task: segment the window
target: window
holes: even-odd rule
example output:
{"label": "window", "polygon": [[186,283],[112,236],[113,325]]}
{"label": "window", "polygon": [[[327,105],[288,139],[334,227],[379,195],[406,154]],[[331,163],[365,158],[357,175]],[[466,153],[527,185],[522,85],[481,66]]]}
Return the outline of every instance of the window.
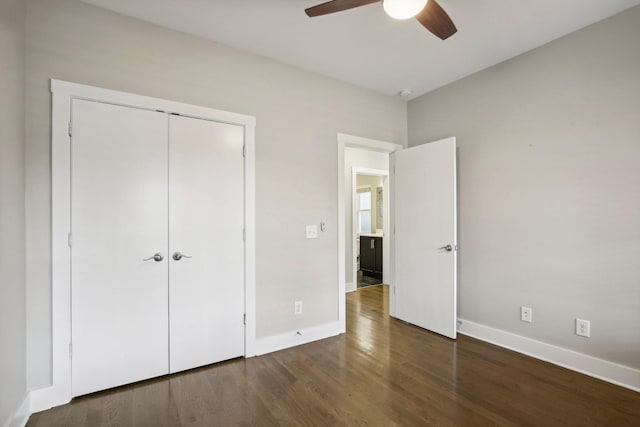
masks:
{"label": "window", "polygon": [[371,233],[372,228],[371,227],[372,223],[371,212],[371,187],[359,189],[357,191],[357,197],[356,201],[357,205],[357,218],[358,222],[357,227],[359,234],[367,233]]}

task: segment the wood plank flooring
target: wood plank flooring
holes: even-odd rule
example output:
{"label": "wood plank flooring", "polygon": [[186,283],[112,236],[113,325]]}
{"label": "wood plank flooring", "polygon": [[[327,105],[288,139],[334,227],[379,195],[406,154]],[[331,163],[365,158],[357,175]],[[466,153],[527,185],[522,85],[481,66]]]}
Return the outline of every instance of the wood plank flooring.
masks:
{"label": "wood plank flooring", "polygon": [[640,426],[640,394],[632,391],[464,336],[453,341],[388,317],[387,286],[372,286],[350,293],[347,298],[347,334],[256,358],[235,360],[74,399],[70,404],[32,415],[27,425],[31,427],[50,426],[289,426],[295,425],[360,426],[476,426],[493,425],[516,426]]}

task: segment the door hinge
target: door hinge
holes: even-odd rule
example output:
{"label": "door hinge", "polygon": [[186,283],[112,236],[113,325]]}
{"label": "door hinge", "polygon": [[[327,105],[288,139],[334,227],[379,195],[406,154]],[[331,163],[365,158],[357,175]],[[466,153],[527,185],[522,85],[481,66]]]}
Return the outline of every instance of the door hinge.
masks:
{"label": "door hinge", "polygon": [[68,233],[68,245],[71,249],[72,245],[72,234],[70,233]]}
{"label": "door hinge", "polygon": [[71,359],[73,355],[73,349],[71,341],[69,344],[69,358]]}
{"label": "door hinge", "polygon": [[242,153],[243,157],[246,157],[246,145],[243,145],[243,148]]}
{"label": "door hinge", "polygon": [[72,121],[70,120],[68,124],[68,133],[69,137],[72,137]]}
{"label": "door hinge", "polygon": [[243,314],[243,325],[246,325],[246,314]]}

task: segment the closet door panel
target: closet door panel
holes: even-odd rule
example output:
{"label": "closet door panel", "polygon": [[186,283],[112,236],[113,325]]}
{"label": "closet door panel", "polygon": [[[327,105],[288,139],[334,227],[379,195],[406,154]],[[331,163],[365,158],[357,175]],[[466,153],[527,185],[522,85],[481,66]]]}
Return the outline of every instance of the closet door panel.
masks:
{"label": "closet door panel", "polygon": [[[176,372],[244,355],[244,241],[243,237],[244,219],[244,161],[243,157],[244,129],[239,126],[178,116],[170,116],[170,163],[169,206],[170,254],[170,372]],[[172,258],[177,252],[185,255],[179,260]]]}
{"label": "closet door panel", "polygon": [[[73,134],[71,143],[72,243],[72,394],[76,396],[168,373],[168,321],[167,196],[168,192],[167,177],[168,153],[167,114],[95,102],[74,100],[72,107]],[[163,260],[148,259],[157,253],[161,254]]]}

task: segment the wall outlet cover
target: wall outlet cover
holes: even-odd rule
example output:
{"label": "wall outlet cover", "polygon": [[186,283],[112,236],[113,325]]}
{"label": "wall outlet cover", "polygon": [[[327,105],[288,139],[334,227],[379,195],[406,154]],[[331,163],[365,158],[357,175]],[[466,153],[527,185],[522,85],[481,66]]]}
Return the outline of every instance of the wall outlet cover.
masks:
{"label": "wall outlet cover", "polygon": [[532,308],[523,306],[521,308],[521,321],[532,323]]}
{"label": "wall outlet cover", "polygon": [[297,315],[302,314],[303,306],[303,305],[302,301],[295,301],[294,306],[294,314]]}
{"label": "wall outlet cover", "polygon": [[590,338],[590,322],[591,321],[577,318],[575,320],[575,331],[576,335],[588,338]]}

